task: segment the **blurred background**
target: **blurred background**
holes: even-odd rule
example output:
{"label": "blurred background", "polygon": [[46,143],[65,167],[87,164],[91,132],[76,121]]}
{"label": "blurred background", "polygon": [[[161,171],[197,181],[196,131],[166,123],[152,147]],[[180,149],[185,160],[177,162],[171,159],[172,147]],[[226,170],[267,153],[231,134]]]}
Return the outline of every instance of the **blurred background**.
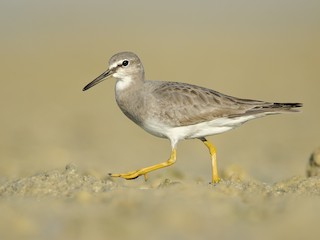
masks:
{"label": "blurred background", "polygon": [[[1,111],[0,126],[0,181],[31,175],[37,172],[63,167],[70,162],[82,169],[93,171],[102,176],[109,172],[123,172],[164,161],[170,154],[169,141],[149,135],[125,117],[117,107],[114,97],[114,79],[110,79],[84,93],[82,88],[107,68],[109,57],[120,51],[132,51],[138,54],[144,65],[147,79],[185,82],[203,86],[237,97],[283,102],[304,102],[302,113],[272,116],[250,122],[235,130],[209,138],[217,147],[219,168],[223,169],[234,164],[238,165],[252,176],[262,181],[272,182],[295,175],[304,175],[307,161],[311,152],[320,145],[319,127],[320,47],[320,2],[296,0],[290,1],[169,1],[68,1],[13,0],[0,2],[1,53],[0,58],[0,75],[2,87],[0,97]],[[210,179],[210,162],[207,150],[199,140],[179,142],[177,164],[150,176],[165,175],[170,171],[178,171],[188,179]]]}

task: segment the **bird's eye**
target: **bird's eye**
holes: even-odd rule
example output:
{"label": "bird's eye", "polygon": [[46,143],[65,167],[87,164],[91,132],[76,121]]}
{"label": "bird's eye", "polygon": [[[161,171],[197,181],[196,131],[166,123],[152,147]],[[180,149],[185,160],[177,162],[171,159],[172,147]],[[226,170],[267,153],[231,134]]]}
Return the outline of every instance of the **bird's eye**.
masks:
{"label": "bird's eye", "polygon": [[126,66],[130,63],[129,62],[128,60],[124,60],[122,63],[122,66]]}

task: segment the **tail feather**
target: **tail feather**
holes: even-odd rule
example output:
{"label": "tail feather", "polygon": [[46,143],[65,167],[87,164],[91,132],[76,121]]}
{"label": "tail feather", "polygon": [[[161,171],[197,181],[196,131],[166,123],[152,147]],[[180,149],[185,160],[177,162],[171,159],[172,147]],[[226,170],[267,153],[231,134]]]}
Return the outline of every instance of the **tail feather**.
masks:
{"label": "tail feather", "polygon": [[300,111],[296,108],[302,107],[304,105],[301,103],[274,103],[270,106],[266,106],[267,110],[269,108],[279,110],[290,111],[294,111],[292,112]]}
{"label": "tail feather", "polygon": [[262,113],[269,114],[275,114],[289,112],[299,112],[299,109],[296,109],[301,107],[304,105],[301,103],[266,103],[261,105],[256,106],[248,111],[247,113],[256,114]]}

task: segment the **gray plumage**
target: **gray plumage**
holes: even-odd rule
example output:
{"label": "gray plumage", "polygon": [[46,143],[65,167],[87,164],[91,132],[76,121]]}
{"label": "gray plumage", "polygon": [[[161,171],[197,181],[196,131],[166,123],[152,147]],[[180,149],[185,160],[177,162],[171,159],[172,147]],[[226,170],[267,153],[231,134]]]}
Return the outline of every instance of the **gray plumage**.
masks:
{"label": "gray plumage", "polygon": [[220,180],[218,173],[216,159],[216,151],[214,147],[205,137],[230,130],[250,120],[267,115],[288,112],[294,112],[303,105],[299,103],[276,103],[245,99],[238,98],[226,95],[213,90],[185,83],[157,81],[149,81],[145,80],[143,66],[138,56],[130,52],[123,52],[112,56],[109,62],[109,68],[94,80],[85,86],[83,90],[86,90],[99,83],[110,76],[116,78],[115,93],[117,103],[123,113],[138,125],[148,132],[156,136],[170,139],[172,149],[169,159],[165,162],[125,173],[115,174],[109,174],[113,177],[120,177],[126,179],[134,179],[143,175],[147,180],[147,173],[165,167],[172,165],[176,160],[176,146],[179,140],[197,138],[203,142],[208,149],[211,157],[212,175],[211,183],[218,183]]}

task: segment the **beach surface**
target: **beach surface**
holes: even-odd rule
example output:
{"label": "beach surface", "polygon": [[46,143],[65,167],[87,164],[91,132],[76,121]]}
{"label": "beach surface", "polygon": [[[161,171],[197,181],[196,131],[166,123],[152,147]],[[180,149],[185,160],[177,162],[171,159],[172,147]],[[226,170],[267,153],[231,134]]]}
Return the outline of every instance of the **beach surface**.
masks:
{"label": "beach surface", "polygon": [[317,239],[320,233],[318,228],[320,187],[320,177],[315,176],[308,178],[301,176],[295,176],[283,181],[272,184],[263,183],[249,177],[242,171],[233,167],[224,173],[222,181],[218,184],[213,185],[203,181],[189,181],[175,175],[164,178],[160,177],[146,182],[142,180],[130,181],[106,178],[98,178],[90,174],[79,171],[76,166],[70,164],[63,169],[41,172],[32,176],[14,180],[5,183],[0,186],[1,206],[0,235],[1,239],[135,239],[193,239],[197,238],[206,239],[218,238],[223,239],[281,239],[285,238],[296,239]]}

